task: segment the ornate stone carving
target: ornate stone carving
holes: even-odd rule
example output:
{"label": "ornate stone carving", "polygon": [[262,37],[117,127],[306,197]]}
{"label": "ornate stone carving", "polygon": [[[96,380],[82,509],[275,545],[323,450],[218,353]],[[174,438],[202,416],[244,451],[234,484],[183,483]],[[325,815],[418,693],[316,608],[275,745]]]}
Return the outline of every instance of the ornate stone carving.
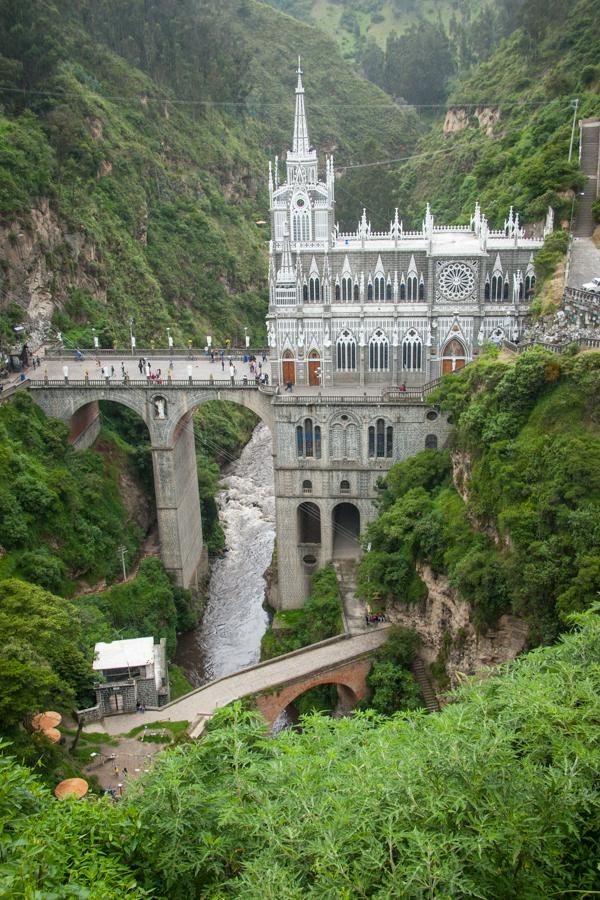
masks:
{"label": "ornate stone carving", "polygon": [[436,301],[447,302],[463,302],[476,299],[476,294],[478,269],[477,262],[469,263],[455,261],[451,262],[438,261],[437,270]]}

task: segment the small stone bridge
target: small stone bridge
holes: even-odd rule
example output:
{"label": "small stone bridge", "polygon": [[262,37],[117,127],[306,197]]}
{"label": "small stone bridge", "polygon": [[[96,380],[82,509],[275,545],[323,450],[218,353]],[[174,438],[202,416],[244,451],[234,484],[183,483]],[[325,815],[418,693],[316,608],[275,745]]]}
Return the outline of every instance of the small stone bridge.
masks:
{"label": "small stone bridge", "polygon": [[[141,724],[150,725],[159,721],[190,721],[190,735],[197,738],[202,732],[205,723],[217,709],[246,696],[255,696],[257,706],[271,726],[286,707],[307,690],[322,684],[336,684],[342,706],[349,710],[367,696],[366,677],[371,667],[371,655],[387,640],[389,625],[356,636],[342,635],[253,666],[212,682],[159,709],[149,710],[144,714],[117,715],[105,718],[101,724],[101,730],[110,734],[122,734]],[[87,726],[92,730],[98,726]]]}

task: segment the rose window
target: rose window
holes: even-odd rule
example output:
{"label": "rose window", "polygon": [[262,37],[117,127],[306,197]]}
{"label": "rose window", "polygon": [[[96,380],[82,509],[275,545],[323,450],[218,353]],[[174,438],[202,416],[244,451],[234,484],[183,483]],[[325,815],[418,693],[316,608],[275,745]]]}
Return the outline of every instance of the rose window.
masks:
{"label": "rose window", "polygon": [[439,276],[439,289],[442,295],[449,300],[454,301],[466,299],[473,291],[475,282],[473,270],[463,263],[450,263],[443,268]]}

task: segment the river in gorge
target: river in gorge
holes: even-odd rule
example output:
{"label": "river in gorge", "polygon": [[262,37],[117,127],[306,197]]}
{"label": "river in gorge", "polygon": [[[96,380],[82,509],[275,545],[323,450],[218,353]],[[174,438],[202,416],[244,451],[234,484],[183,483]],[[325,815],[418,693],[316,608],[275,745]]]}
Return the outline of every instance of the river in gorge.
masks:
{"label": "river in gorge", "polygon": [[263,607],[266,585],[264,574],[272,559],[275,537],[275,508],[273,478],[272,443],[270,432],[265,425],[259,424],[239,458],[226,467],[221,480],[222,489],[217,496],[221,524],[224,530],[227,549],[222,558],[212,561],[207,602],[201,624],[192,631],[180,636],[175,661],[182,667],[191,683],[197,687],[209,681],[237,671],[259,661],[261,639],[268,625],[268,617]]}

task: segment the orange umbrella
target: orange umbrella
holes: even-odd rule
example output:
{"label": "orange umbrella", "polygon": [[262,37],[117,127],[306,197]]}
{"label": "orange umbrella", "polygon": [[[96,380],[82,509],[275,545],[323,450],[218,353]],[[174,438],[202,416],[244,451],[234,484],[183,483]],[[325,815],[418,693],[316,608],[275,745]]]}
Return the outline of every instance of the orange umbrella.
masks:
{"label": "orange umbrella", "polygon": [[55,728],[45,729],[42,733],[51,741],[55,743],[59,742],[61,738],[60,732]]}
{"label": "orange umbrella", "polygon": [[63,799],[69,796],[73,796],[77,799],[81,799],[88,791],[88,782],[81,778],[76,777],[64,780],[57,785],[54,791],[55,796],[59,799]]}
{"label": "orange umbrella", "polygon": [[60,713],[53,711],[46,711],[46,712],[35,715],[32,720],[32,725],[34,729],[44,731],[50,728],[53,728],[62,722],[62,717]]}

